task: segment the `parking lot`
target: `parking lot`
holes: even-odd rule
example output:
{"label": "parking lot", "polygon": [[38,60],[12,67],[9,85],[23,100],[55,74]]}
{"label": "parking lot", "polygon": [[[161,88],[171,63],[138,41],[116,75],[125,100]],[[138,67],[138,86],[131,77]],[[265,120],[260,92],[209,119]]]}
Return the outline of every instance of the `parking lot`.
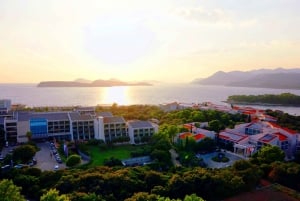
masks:
{"label": "parking lot", "polygon": [[50,147],[50,143],[49,142],[45,142],[43,143],[39,143],[37,144],[40,149],[41,150],[37,152],[35,157],[37,161],[37,163],[36,167],[41,169],[42,171],[47,170],[62,169],[66,168],[65,164],[61,163],[62,164],[58,163]]}

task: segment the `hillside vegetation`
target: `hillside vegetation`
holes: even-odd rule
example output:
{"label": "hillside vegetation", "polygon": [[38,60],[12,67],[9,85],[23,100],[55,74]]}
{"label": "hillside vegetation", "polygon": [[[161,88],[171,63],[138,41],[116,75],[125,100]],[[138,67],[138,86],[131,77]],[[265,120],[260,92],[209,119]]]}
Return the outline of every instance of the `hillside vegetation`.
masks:
{"label": "hillside vegetation", "polygon": [[276,95],[272,94],[256,95],[233,95],[228,97],[227,102],[232,103],[252,104],[267,104],[276,105],[295,106],[300,106],[300,96],[294,95],[296,94],[286,93],[281,93],[283,94]]}

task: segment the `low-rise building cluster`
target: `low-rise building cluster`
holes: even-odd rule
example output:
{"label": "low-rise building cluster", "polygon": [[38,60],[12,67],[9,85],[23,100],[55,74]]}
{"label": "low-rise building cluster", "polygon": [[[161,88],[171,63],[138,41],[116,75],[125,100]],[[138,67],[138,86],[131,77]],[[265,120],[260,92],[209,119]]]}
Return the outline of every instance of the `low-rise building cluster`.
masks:
{"label": "low-rise building cluster", "polygon": [[9,107],[8,109],[0,115],[0,125],[4,132],[0,135],[0,140],[4,142],[15,143],[22,143],[28,141],[28,132],[31,133],[30,139],[45,139],[68,140],[74,141],[79,140],[100,139],[106,142],[115,142],[126,141],[132,144],[136,144],[143,143],[147,137],[151,136],[158,131],[158,125],[149,121],[134,120],[126,122],[124,117],[114,116],[109,112],[104,112],[96,113],[94,107],[80,107],[75,110],[71,111],[47,112],[16,111],[11,112]]}

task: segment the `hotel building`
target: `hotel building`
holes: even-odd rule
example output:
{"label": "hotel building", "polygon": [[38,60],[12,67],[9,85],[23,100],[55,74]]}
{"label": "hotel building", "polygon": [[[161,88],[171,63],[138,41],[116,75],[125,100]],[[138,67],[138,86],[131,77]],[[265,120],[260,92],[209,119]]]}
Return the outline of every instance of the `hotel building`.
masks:
{"label": "hotel building", "polygon": [[[27,133],[31,131],[31,139],[36,140],[42,139],[71,140],[71,141],[95,139],[101,139],[106,142],[113,142],[118,141],[118,138],[134,137],[128,142],[133,143],[140,143],[143,136],[151,136],[159,128],[154,127],[153,124],[147,121],[137,121],[127,124],[123,117],[114,116],[109,112],[102,112],[98,114],[95,113],[95,108],[89,107],[84,108],[78,108],[73,111],[51,112],[35,112],[19,111],[15,112],[10,116],[4,116],[0,118],[0,124],[2,131],[0,135],[0,139],[3,143],[8,142],[11,144],[27,142],[28,140]],[[138,134],[138,137],[135,134],[129,135],[131,131]]]}

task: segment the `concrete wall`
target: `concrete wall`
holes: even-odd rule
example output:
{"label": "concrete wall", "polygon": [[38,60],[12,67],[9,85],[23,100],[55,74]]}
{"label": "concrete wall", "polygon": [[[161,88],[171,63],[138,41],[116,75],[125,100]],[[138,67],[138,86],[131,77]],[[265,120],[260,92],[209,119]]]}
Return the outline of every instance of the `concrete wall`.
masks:
{"label": "concrete wall", "polygon": [[105,141],[104,130],[104,126],[103,117],[98,117],[94,119],[94,127],[95,139],[101,139]]}
{"label": "concrete wall", "polygon": [[27,136],[26,135],[27,132],[30,131],[30,126],[28,121],[18,121],[17,126],[17,141],[21,143],[23,142],[27,142],[28,140]]}

